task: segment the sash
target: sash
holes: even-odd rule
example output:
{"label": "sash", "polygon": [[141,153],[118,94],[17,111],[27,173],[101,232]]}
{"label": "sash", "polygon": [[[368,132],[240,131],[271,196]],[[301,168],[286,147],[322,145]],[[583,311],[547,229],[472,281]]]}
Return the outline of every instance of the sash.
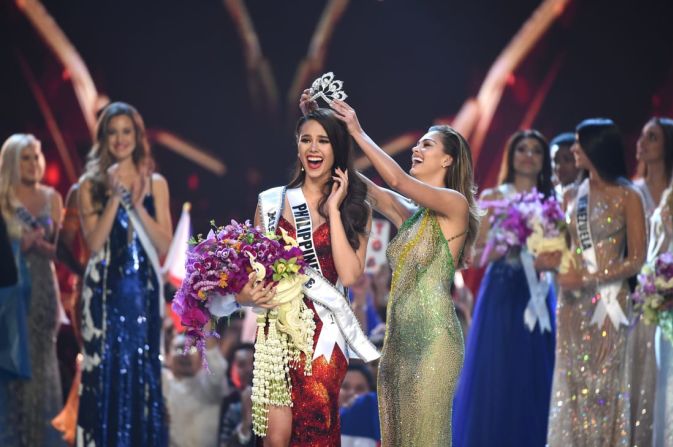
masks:
{"label": "sash", "polygon": [[[585,179],[579,188],[578,192],[576,209],[577,229],[578,238],[581,249],[584,262],[588,272],[594,274],[598,271],[598,267],[593,239],[591,233],[590,223],[588,209],[589,205],[590,189],[589,179]],[[599,298],[590,324],[595,324],[599,327],[603,325],[606,317],[609,317],[615,329],[619,328],[620,324],[628,325],[629,323],[617,299],[622,287],[622,280],[617,280],[601,285],[597,287]]]}
{"label": "sash", "polygon": [[314,352],[314,360],[323,354],[329,363],[335,342],[346,356],[349,357],[349,350],[358,357],[367,362],[375,360],[381,356],[361,329],[349,305],[349,301],[343,294],[343,289],[340,284],[332,285],[322,274],[313,239],[312,223],[307,203],[300,188],[292,189],[276,187],[259,194],[259,215],[266,232],[275,232],[282,210],[286,194],[294,217],[298,244],[309,264],[305,271],[309,279],[303,287],[305,295],[314,302],[317,313],[323,324]]}
{"label": "sash", "polygon": [[141,245],[146,253],[147,257],[151,264],[157,280],[159,294],[158,295],[160,316],[163,318],[165,313],[164,296],[164,282],[161,273],[162,269],[158,254],[143,224],[133,206],[131,195],[129,191],[122,187],[121,203],[127,213],[140,242]]}
{"label": "sash", "polygon": [[551,281],[550,276],[546,271],[540,278],[535,270],[533,257],[524,245],[521,250],[520,257],[521,262],[526,278],[530,293],[530,298],[524,312],[524,322],[529,331],[533,332],[536,324],[539,324],[540,332],[551,331],[551,326],[550,317],[546,303],[546,298],[551,286]]}

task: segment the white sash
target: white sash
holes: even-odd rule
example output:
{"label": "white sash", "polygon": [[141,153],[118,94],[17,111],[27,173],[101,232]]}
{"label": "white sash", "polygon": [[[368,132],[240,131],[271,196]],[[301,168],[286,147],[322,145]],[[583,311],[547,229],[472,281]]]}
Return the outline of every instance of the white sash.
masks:
{"label": "white sash", "polygon": [[546,271],[540,278],[535,270],[533,257],[524,245],[521,251],[520,258],[530,292],[530,298],[524,312],[524,322],[529,331],[533,332],[536,324],[539,323],[540,332],[551,331],[551,323],[549,314],[546,303],[546,299],[551,286],[551,281]]}
{"label": "white sash", "polygon": [[315,258],[309,258],[309,267],[305,269],[309,279],[303,288],[306,296],[314,302],[317,313],[323,324],[314,352],[314,360],[323,355],[329,363],[335,342],[348,359],[349,349],[356,356],[367,362],[375,360],[381,356],[361,329],[349,305],[348,299],[344,296],[341,284],[334,286],[322,276],[319,262],[315,249],[310,213],[306,201],[300,188],[290,189],[283,187],[276,187],[259,194],[259,214],[265,231],[275,231],[281,214],[286,194],[294,216],[298,242],[305,256],[311,256],[315,253]]}
{"label": "white sash", "polygon": [[[594,274],[598,271],[598,265],[592,236],[588,208],[589,210],[590,187],[589,180],[587,177],[580,186],[578,192],[576,206],[576,213],[578,238],[586,268],[589,273]],[[595,324],[601,327],[604,322],[606,317],[609,317],[615,329],[618,329],[620,324],[628,325],[629,323],[618,301],[618,296],[622,287],[622,281],[618,280],[597,286],[599,298],[590,324]]]}
{"label": "white sash", "polygon": [[123,189],[121,203],[126,210],[134,229],[151,265],[157,280],[158,288],[158,301],[160,316],[163,318],[165,310],[164,299],[164,285],[161,273],[161,266],[158,254],[136,211],[133,207],[131,196],[129,190]]}

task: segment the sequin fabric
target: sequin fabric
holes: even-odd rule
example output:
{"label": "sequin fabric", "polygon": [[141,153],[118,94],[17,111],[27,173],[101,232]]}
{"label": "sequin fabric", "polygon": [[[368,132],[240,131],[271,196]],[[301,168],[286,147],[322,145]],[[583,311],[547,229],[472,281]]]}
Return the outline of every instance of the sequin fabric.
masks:
{"label": "sequin fabric", "polygon": [[451,299],[450,288],[455,271],[454,261],[434,213],[422,208],[405,223],[389,246],[387,253],[393,272],[384,346],[379,368],[378,389],[382,439],[382,446],[416,447],[450,446],[452,441],[451,425],[453,399],[464,356],[464,342],[461,327]]}
{"label": "sequin fabric", "polygon": [[[583,446],[609,447],[620,446],[630,446],[631,427],[630,400],[630,368],[627,362],[627,339],[629,335],[629,327],[622,325],[616,330],[608,318],[602,327],[590,324],[596,305],[597,291],[596,286],[588,286],[576,292],[563,291],[557,305],[557,345],[550,411],[548,442],[550,447]],[[589,207],[589,221],[599,269],[595,276],[599,282],[622,280],[622,288],[617,300],[626,313],[629,308],[627,300],[629,291],[626,279],[639,271],[640,266],[636,259],[644,254],[645,246],[640,253],[630,253],[627,259],[624,255],[626,245],[625,200],[629,192],[627,186],[613,187],[610,193],[602,190],[591,191]],[[575,202],[577,197],[571,197],[568,208],[570,219],[569,231],[579,266],[583,262],[578,249],[578,241]],[[570,191],[571,196],[577,191]]]}
{"label": "sequin fabric", "polygon": [[[653,442],[654,408],[656,387],[657,367],[655,348],[655,336],[656,326],[646,324],[642,318],[637,321],[630,335],[627,350],[627,362],[631,367],[631,438],[630,445],[637,446],[651,446]],[[655,239],[655,233],[653,232],[655,203],[647,185],[642,178],[634,181],[634,187],[640,192],[646,215],[650,221],[650,237],[651,241]],[[648,248],[648,260],[650,251]]]}
{"label": "sequin fabric", "polygon": [[[31,380],[17,380],[11,382],[10,387],[13,402],[17,402],[17,406],[12,409],[12,422],[19,438],[16,446],[66,446],[60,435],[49,423],[59,412],[63,403],[56,349],[56,340],[59,323],[58,301],[60,297],[53,262],[50,258],[34,250],[24,254],[30,278],[31,288],[30,306],[27,319],[31,376]],[[45,205],[35,218],[45,231],[45,237],[49,240],[53,240],[55,228],[51,216],[51,197],[47,198]]]}
{"label": "sequin fabric", "polygon": [[[323,447],[340,446],[340,427],[338,401],[340,388],[348,367],[348,362],[338,345],[335,346],[329,363],[323,355],[312,362],[312,375],[308,376],[304,375],[303,360],[298,368],[290,370],[292,385],[292,412],[293,420],[290,447]],[[329,225],[325,223],[314,229],[313,237],[323,276],[335,285],[338,277],[332,256]],[[290,236],[295,237],[295,229],[287,220],[281,217],[278,226],[286,230]],[[316,326],[314,337],[314,348],[322,328],[322,321],[314,311],[314,319]],[[315,309],[311,301],[305,298],[305,302],[311,309]]]}
{"label": "sequin fabric", "polygon": [[[120,206],[104,249],[92,255],[84,279],[82,295],[82,319],[83,355],[79,412],[77,424],[77,445],[101,447],[166,446],[168,441],[167,424],[161,382],[160,338],[162,325],[159,306],[158,287],[152,267],[124,208]],[[155,212],[152,196],[147,196],[143,204],[151,215]]]}
{"label": "sequin fabric", "polygon": [[[673,343],[665,337],[660,330],[656,328],[654,341],[658,363],[654,401],[652,438],[654,447],[664,447],[673,446]],[[653,259],[662,252],[673,251],[673,230],[671,223],[671,211],[665,204],[655,210],[650,220],[650,242],[648,252],[648,261]]]}

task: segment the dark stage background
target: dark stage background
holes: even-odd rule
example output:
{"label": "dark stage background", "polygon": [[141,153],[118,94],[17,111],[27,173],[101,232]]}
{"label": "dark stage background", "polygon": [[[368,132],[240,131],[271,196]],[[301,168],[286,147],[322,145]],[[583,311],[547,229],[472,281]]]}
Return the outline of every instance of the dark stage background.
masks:
{"label": "dark stage background", "polygon": [[[226,175],[216,175],[155,141],[153,148],[159,170],[170,182],[174,220],[184,200],[193,202],[192,221],[196,231],[205,231],[211,218],[221,221],[252,217],[258,191],[285,182],[296,155],[293,137],[297,98],[289,92],[327,2],[314,0],[245,1],[246,7],[268,65],[276,101],[261,94],[252,69],[248,69],[237,27],[226,1],[119,1],[49,0],[43,4],[84,60],[100,94],[136,105],[151,131],[167,130],[207,151],[227,165]],[[407,132],[421,132],[436,120],[454,117],[468,97],[475,96],[495,59],[541,2],[537,1],[356,0],[349,3],[334,28],[320,72],[332,71],[341,79],[366,131],[381,144]],[[614,118],[626,137],[632,167],[637,134],[652,114],[673,114],[673,1],[654,1],[575,0],[570,2],[509,79],[485,138],[476,174],[480,189],[494,185],[502,144],[516,130],[547,81],[549,87],[531,124],[550,137],[561,131],[572,130],[581,119],[598,115]],[[76,166],[80,168],[92,141],[75,95],[70,76],[32,25],[21,7],[30,1],[0,0],[0,139],[16,132],[32,132],[41,140],[49,165],[46,180],[65,194],[70,183],[34,93],[35,86],[41,90]],[[396,156],[403,166],[409,166],[410,153],[406,149]]]}

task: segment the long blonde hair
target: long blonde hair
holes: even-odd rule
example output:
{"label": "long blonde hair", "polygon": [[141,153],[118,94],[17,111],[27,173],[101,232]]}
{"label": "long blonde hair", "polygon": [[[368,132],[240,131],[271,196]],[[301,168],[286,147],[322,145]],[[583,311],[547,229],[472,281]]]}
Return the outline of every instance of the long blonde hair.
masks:
{"label": "long blonde hair", "polygon": [[[0,210],[5,220],[9,225],[14,215],[19,204],[15,193],[15,189],[19,184],[21,180],[20,173],[21,154],[24,149],[31,147],[39,147],[40,143],[33,135],[17,133],[10,136],[4,143],[0,152]],[[39,168],[38,181],[41,181],[43,175],[45,170],[45,161],[43,156],[40,151],[38,159]]]}

